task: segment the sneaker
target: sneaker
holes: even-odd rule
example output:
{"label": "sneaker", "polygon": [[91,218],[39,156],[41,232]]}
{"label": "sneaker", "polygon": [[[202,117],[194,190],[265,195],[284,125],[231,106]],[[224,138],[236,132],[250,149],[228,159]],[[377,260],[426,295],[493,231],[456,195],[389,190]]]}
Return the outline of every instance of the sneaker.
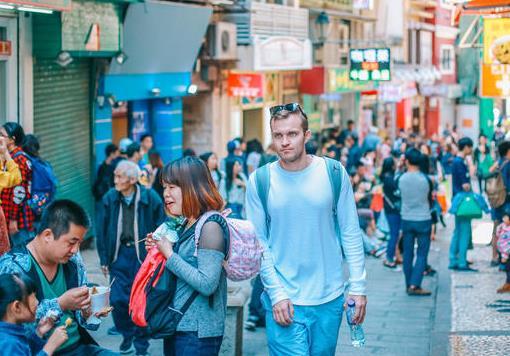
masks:
{"label": "sneaker", "polygon": [[122,355],[131,354],[135,352],[135,349],[133,343],[133,338],[123,338],[123,340],[119,348],[120,354]]}
{"label": "sneaker", "polygon": [[428,276],[431,277],[435,275],[438,272],[431,267],[429,265],[426,270],[423,273],[424,276]]}
{"label": "sneaker", "polygon": [[396,269],[397,267],[397,266],[396,262],[389,262],[388,260],[384,260],[383,263],[384,266],[390,269]]}
{"label": "sneaker", "polygon": [[510,293],[510,283],[506,283],[501,287],[497,290],[498,295],[499,294],[508,293]]}
{"label": "sneaker", "polygon": [[121,335],[115,326],[113,326],[107,330],[107,334],[111,336],[117,336]]}
{"label": "sneaker", "polygon": [[458,266],[452,265],[451,265],[447,267],[449,268],[447,269],[454,270],[458,270]]}
{"label": "sneaker", "polygon": [[490,265],[490,267],[496,267],[498,266],[500,262],[496,259],[497,260],[491,260]]}
{"label": "sneaker", "polygon": [[464,272],[479,272],[479,270],[477,269],[472,268],[468,266],[466,267],[461,267],[457,268],[457,271]]}
{"label": "sneaker", "polygon": [[411,287],[407,289],[407,294],[410,296],[429,296],[432,294],[431,291],[426,290],[421,288],[422,287]]}
{"label": "sneaker", "polygon": [[249,315],[247,320],[244,325],[245,329],[249,331],[255,331],[258,326],[261,326],[260,318],[254,315]]}

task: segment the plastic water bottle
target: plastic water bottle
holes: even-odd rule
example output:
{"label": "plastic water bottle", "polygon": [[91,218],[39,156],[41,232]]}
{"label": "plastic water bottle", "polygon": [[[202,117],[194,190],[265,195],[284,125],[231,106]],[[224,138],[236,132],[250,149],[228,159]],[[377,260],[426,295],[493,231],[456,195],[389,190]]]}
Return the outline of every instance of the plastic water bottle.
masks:
{"label": "plastic water bottle", "polygon": [[358,348],[363,346],[365,343],[365,338],[363,329],[361,324],[354,324],[353,319],[355,315],[355,302],[353,299],[349,299],[347,303],[346,317],[349,326],[350,332],[351,341],[353,346]]}

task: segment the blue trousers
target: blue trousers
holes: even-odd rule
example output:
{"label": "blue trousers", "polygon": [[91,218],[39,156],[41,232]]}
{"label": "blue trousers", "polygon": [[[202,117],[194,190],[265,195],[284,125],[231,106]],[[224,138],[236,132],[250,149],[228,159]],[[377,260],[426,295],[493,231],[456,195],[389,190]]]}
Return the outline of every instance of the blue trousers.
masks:
{"label": "blue trousers", "polygon": [[[410,221],[402,220],[403,242],[404,251],[403,256],[403,267],[407,289],[411,286],[421,287],[423,277],[423,273],[426,269],[428,253],[430,248],[432,223],[431,220],[423,221]],[[415,242],[416,240],[418,245],[416,255],[416,262],[414,262],[414,248]]]}
{"label": "blue trousers", "polygon": [[471,227],[471,219],[461,218],[455,217],[455,228],[454,233],[452,237],[449,254],[449,264],[450,268],[458,267],[459,268],[467,268],[467,253],[471,237],[472,232]]}
{"label": "blue trousers", "polygon": [[401,227],[401,216],[398,214],[385,214],[389,225],[390,233],[390,238],[387,244],[387,261],[394,262],[396,248]]}
{"label": "blue trousers", "polygon": [[142,328],[136,326],[132,321],[129,315],[129,301],[131,289],[137,272],[140,267],[134,247],[128,247],[121,245],[117,259],[110,267],[110,278],[115,280],[112,286],[110,296],[110,302],[113,307],[112,315],[115,326],[125,339],[134,339],[134,345],[137,353],[145,353],[149,346],[149,338]]}
{"label": "blue trousers", "polygon": [[269,296],[264,292],[261,297],[262,302],[266,311],[266,331],[268,342],[269,352],[271,356],[331,356],[335,354],[340,326],[342,318],[344,299],[343,295],[330,302],[321,305],[313,306],[300,306],[294,305],[294,319],[291,325],[285,327],[280,325],[273,319],[272,308]]}
{"label": "blue trousers", "polygon": [[164,356],[185,356],[189,355],[196,356],[214,356],[218,355],[221,347],[223,337],[198,338],[197,333],[195,332],[177,332],[173,337],[164,339]]}

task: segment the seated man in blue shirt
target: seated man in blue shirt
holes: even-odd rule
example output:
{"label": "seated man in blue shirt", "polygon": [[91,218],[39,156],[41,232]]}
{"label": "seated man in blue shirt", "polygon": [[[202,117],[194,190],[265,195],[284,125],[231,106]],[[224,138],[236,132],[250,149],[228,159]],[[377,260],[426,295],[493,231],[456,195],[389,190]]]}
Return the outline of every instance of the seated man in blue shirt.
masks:
{"label": "seated man in blue shirt", "polygon": [[[450,254],[449,269],[462,271],[477,272],[477,270],[470,267],[467,262],[467,252],[471,238],[471,219],[459,217],[455,217],[455,228],[450,247]],[[471,177],[469,168],[466,162],[467,158],[473,153],[473,142],[469,137],[464,137],[458,141],[458,154],[454,159],[452,165],[453,196],[463,191],[467,192],[471,191]]]}

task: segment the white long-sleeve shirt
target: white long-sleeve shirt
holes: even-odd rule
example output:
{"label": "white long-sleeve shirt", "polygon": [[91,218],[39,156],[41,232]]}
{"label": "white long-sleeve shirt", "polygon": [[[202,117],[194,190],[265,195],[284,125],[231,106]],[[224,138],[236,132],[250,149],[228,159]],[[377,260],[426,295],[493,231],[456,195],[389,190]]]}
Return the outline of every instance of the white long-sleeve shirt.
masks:
{"label": "white long-sleeve shirt", "polygon": [[352,188],[347,172],[342,167],[342,180],[340,197],[338,203],[338,218],[341,234],[340,240],[336,235],[332,211],[333,198],[325,161],[321,158],[314,156],[311,164],[302,171],[294,172],[284,170],[277,161],[270,164],[270,186],[267,206],[271,222],[268,236],[266,229],[266,217],[256,187],[256,172],[250,176],[246,200],[247,217],[255,226],[257,235],[264,249],[260,275],[273,305],[284,299],[290,299],[294,305],[318,305],[326,303],[343,294],[346,288],[346,279],[343,272],[342,247],[349,267],[349,293],[356,295],[366,295],[366,276],[362,238]]}

